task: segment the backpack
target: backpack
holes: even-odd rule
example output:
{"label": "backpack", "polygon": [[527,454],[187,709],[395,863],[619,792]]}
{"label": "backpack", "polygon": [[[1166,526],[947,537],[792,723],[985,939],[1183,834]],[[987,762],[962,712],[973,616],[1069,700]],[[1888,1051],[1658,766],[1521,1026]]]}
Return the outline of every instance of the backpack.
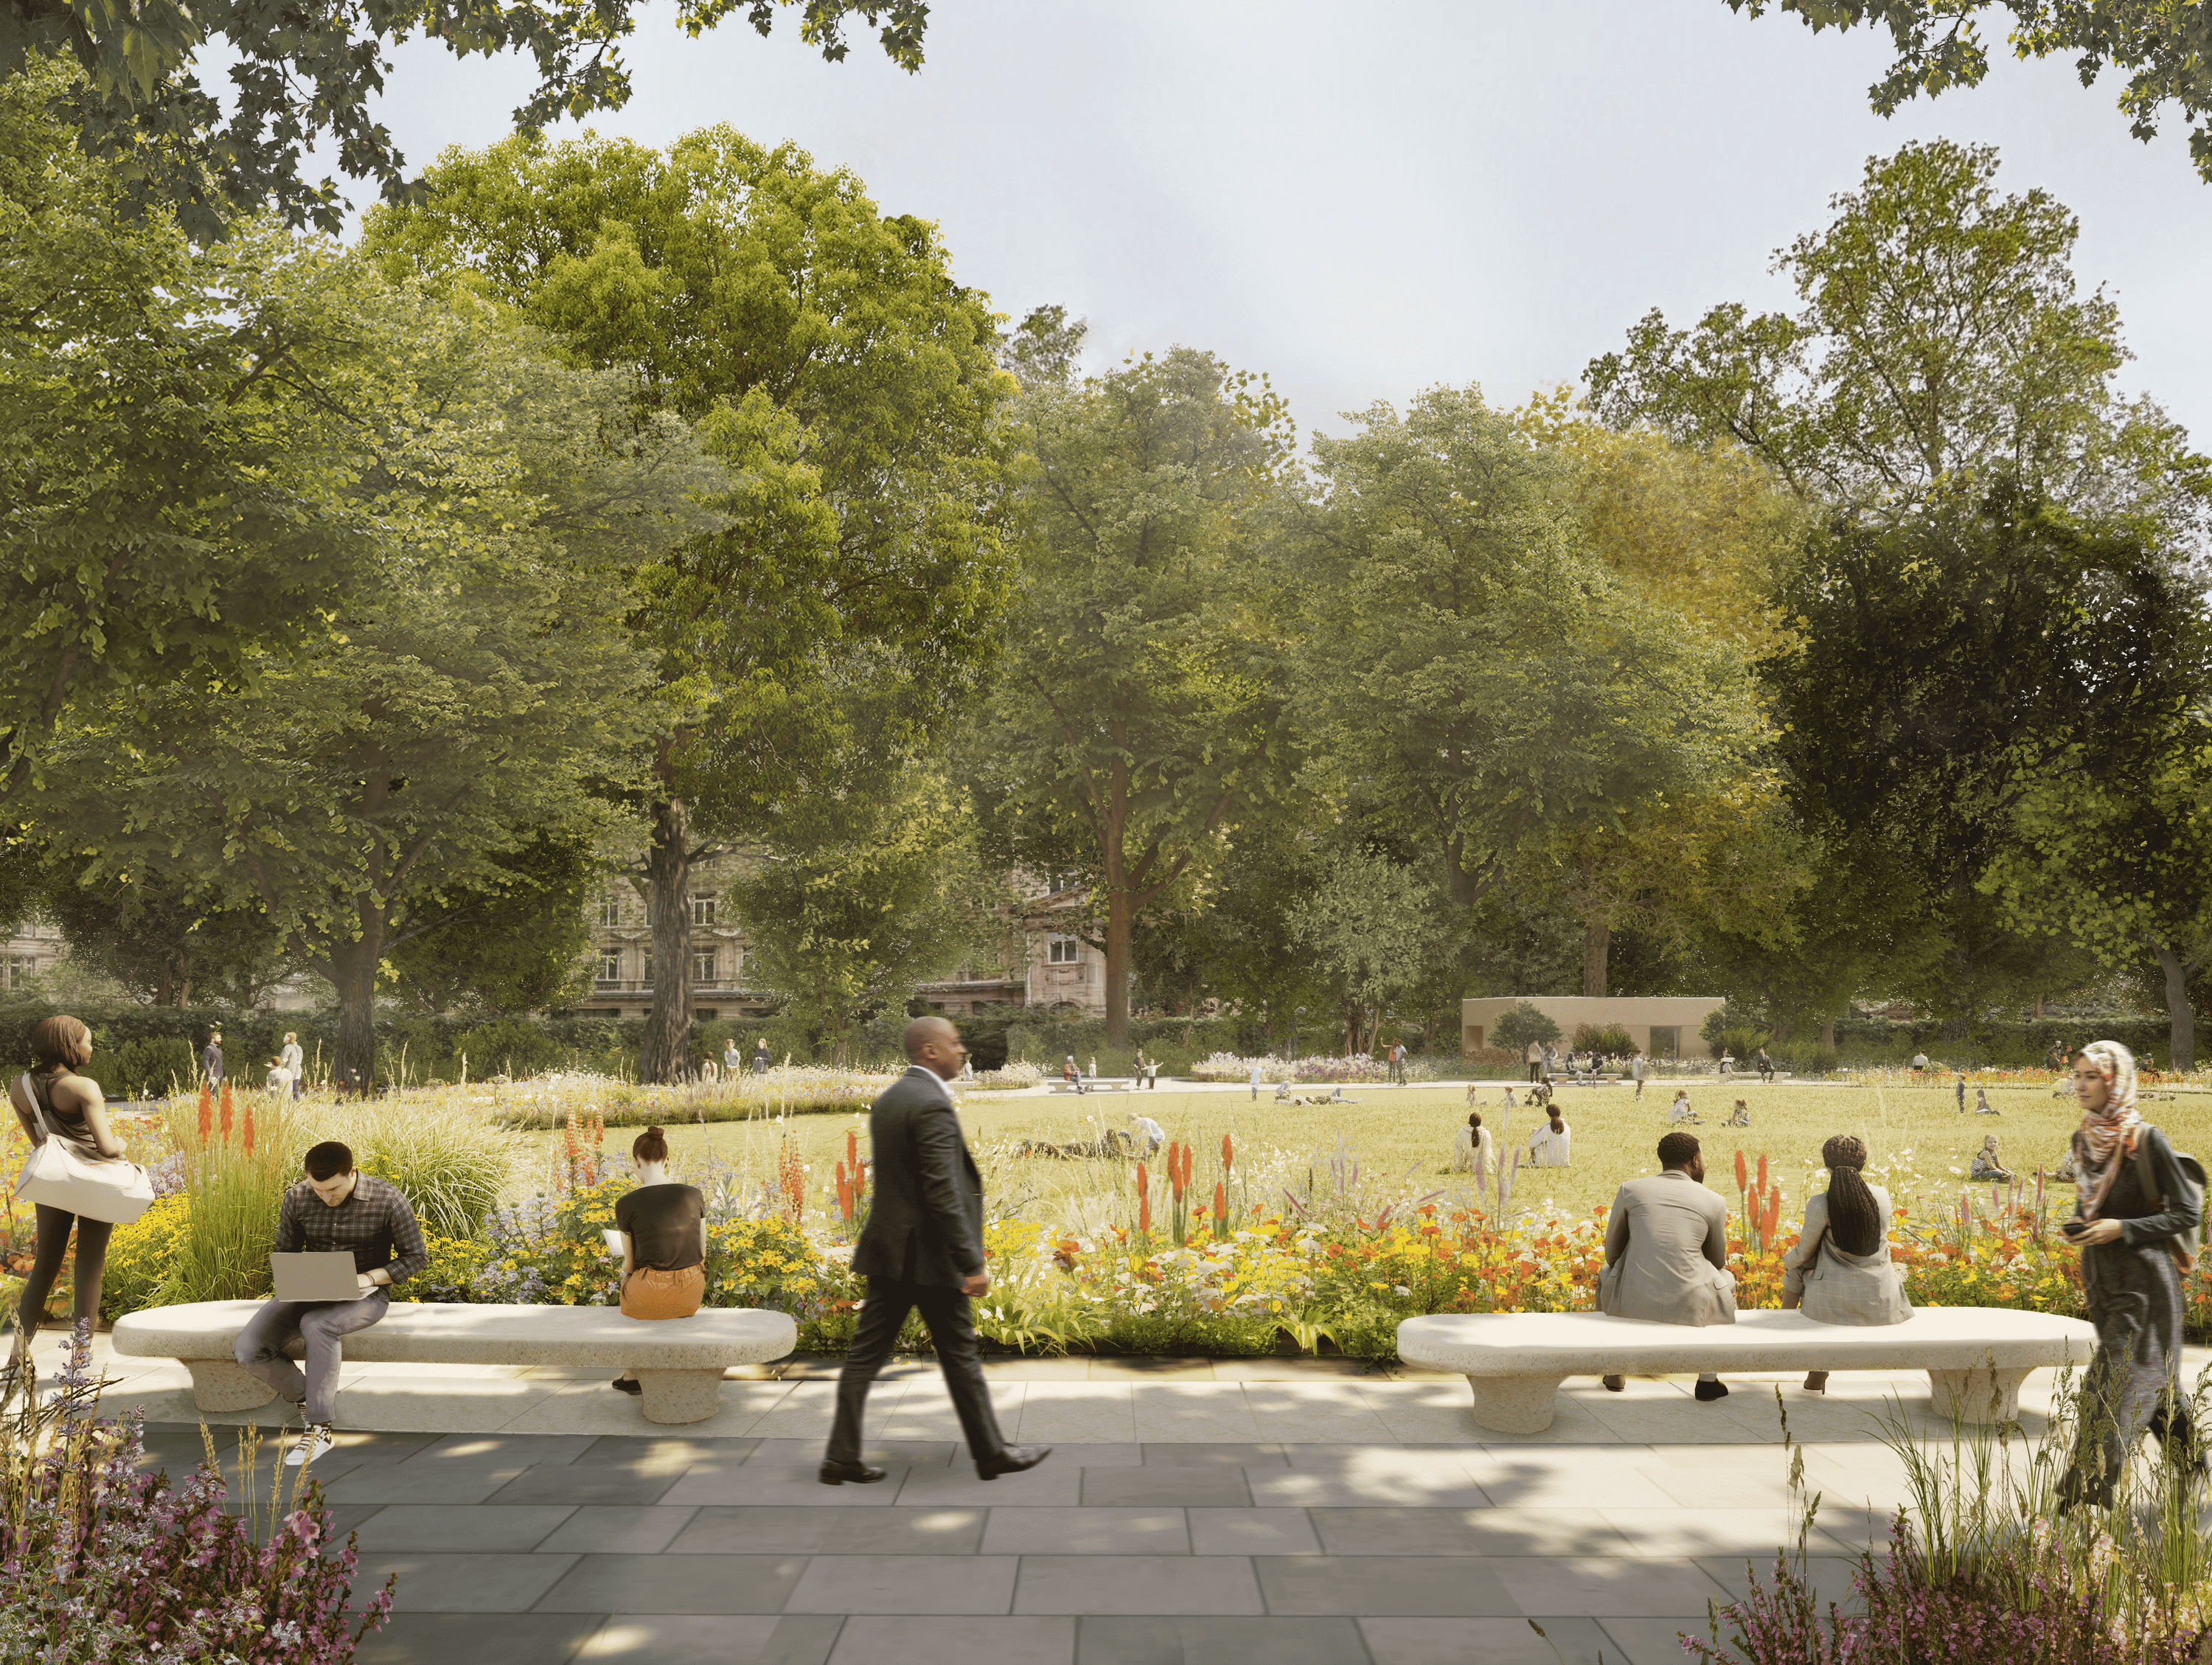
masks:
{"label": "backpack", "polygon": [[[2169,1249],[2184,1276],[2191,1271],[2202,1248],[2203,1202],[2208,1176],[2203,1163],[2193,1155],[2174,1151],[2174,1159],[2195,1192],[2191,1225],[2169,1241]],[[2163,1211],[2164,1203],[2147,1149],[2147,1139],[2137,1138],[2135,1152],[2138,1178],[2154,1209]]]}

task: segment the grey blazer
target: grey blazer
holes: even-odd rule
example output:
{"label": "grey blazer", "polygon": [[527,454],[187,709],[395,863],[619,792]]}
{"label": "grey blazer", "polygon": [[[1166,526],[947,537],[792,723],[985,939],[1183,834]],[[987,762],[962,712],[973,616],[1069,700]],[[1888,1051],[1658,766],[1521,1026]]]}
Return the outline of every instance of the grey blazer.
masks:
{"label": "grey blazer", "polygon": [[967,1278],[983,1271],[981,1179],[943,1083],[920,1066],[914,1066],[877,1099],[871,1110],[872,1202],[853,1260],[855,1273],[904,1283],[957,1287]]}
{"label": "grey blazer", "polygon": [[1735,1322],[1735,1279],[1727,1268],[1726,1203],[1719,1194],[1677,1170],[1627,1182],[1620,1188],[1610,1213],[1606,1240],[1607,1269],[1600,1279],[1599,1310],[1613,1316],[1694,1326]]}

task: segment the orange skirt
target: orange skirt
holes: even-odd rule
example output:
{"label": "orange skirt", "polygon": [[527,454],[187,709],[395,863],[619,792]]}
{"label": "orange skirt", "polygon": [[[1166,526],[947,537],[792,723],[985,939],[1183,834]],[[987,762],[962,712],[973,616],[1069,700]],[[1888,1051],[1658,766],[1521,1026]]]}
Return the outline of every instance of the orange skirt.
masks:
{"label": "orange skirt", "polygon": [[681,1318],[695,1315],[702,1303],[705,1285],[703,1265],[674,1271],[641,1267],[634,1269],[623,1282],[619,1309],[626,1317],[652,1321]]}

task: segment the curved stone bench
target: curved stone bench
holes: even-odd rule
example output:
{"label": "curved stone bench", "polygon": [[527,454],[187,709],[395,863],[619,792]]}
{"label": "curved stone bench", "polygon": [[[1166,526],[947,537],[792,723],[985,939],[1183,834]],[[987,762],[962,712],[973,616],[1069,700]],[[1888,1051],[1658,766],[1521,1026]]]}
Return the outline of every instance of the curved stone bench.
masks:
{"label": "curved stone bench", "polygon": [[[615,1308],[590,1306],[393,1303],[383,1321],[343,1339],[343,1357],[353,1362],[635,1368],[645,1419],[666,1425],[701,1421],[716,1413],[725,1368],[782,1358],[796,1346],[796,1325],[789,1316],[771,1310],[705,1308],[690,1318],[647,1322],[627,1319]],[[155,1308],[127,1314],[115,1322],[111,1345],[122,1356],[177,1358],[190,1370],[196,1407],[208,1412],[252,1410],[274,1400],[274,1390],[234,1362],[235,1338],[263,1302],[235,1299]],[[288,1352],[303,1358],[303,1345],[295,1336]]]}
{"label": "curved stone bench", "polygon": [[1876,1328],[1821,1324],[1796,1311],[1744,1311],[1734,1325],[1678,1326],[1594,1313],[1437,1315],[1405,1319],[1398,1328],[1398,1354],[1407,1364],[1466,1374],[1473,1391],[1475,1421],[1483,1427],[1514,1433],[1541,1432],[1553,1423],[1556,1390],[1567,1377],[1589,1375],[1918,1369],[1928,1371],[1934,1408],[1961,1422],[2004,1422],[2017,1417],[2019,1388],[2033,1368],[2088,1363],[2096,1346],[2096,1332],[2087,1322],[2039,1313],[1980,1308],[1923,1308],[1900,1324]]}

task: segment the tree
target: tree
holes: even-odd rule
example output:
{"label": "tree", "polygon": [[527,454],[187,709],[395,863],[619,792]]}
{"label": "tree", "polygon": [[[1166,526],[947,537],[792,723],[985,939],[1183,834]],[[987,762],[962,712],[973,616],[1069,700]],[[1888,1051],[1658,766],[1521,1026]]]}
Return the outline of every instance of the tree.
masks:
{"label": "tree", "polygon": [[1616,825],[1629,806],[1656,796],[1697,794],[1730,777],[1763,730],[1741,647],[1696,629],[1595,560],[1571,508],[1571,464],[1534,447],[1475,390],[1432,389],[1401,416],[1385,405],[1364,413],[1352,438],[1316,437],[1313,453],[1329,495],[1305,534],[1304,636],[1297,707],[1334,791],[1358,799],[1384,829],[1421,839],[1437,857],[1439,880],[1454,900],[1473,907],[1496,888],[1525,845],[1584,828]]}
{"label": "tree", "polygon": [[2148,763],[2116,783],[2092,763],[2086,746],[2053,764],[2022,797],[2016,811],[2019,838],[1983,878],[1983,887],[2000,898],[2011,921],[2060,933],[2090,950],[2106,968],[2152,970],[2169,1016],[2171,1066],[2181,1072],[2195,1067],[2196,1018],[2191,984],[2212,964],[2212,723],[2200,708],[2187,713]]}
{"label": "tree", "polygon": [[[421,207],[372,213],[363,244],[394,270],[470,276],[593,365],[629,378],[637,410],[690,420],[732,483],[714,500],[726,526],[659,554],[641,567],[629,627],[684,715],[652,739],[638,810],[648,832],[637,879],[647,894],[658,977],[640,1069],[645,1080],[663,1080],[686,1065],[690,1016],[689,866],[709,851],[768,838],[810,794],[835,794],[940,727],[973,689],[1009,588],[1005,549],[1013,449],[1001,415],[1014,385],[994,368],[995,324],[985,297],[953,283],[945,248],[925,222],[882,216],[850,173],[819,172],[793,147],[765,149],[723,126],[690,135],[666,152],[596,137],[554,147],[531,135],[441,160]],[[896,725],[853,718],[888,693],[900,706]]]}
{"label": "tree", "polygon": [[1088,330],[1087,319],[1069,320],[1064,306],[1048,305],[1034,308],[1008,335],[1000,349],[1000,362],[1025,388],[1042,383],[1066,386],[1080,368],[1080,354]]}
{"label": "tree", "polygon": [[1027,582],[1007,630],[1004,666],[973,748],[975,782],[1002,855],[1040,874],[1073,866],[1090,876],[1104,918],[1107,1044],[1126,1046],[1136,921],[1193,872],[1225,856],[1228,831],[1243,809],[1263,799],[1285,752],[1271,568],[1259,548],[1291,440],[1283,406],[1264,386],[1205,353],[1178,348],[1067,388],[1042,386],[1024,404],[1038,461],[1028,493]]}
{"label": "tree", "polygon": [[1545,1044],[1559,1042],[1562,1034],[1556,1022],[1531,1004],[1523,1000],[1500,1015],[1491,1030],[1492,1045],[1517,1049],[1532,1042]]}
{"label": "tree", "polygon": [[2149,398],[2120,399],[2112,381],[2125,359],[2115,305],[2100,292],[2081,297],[2069,264],[2079,222],[2047,192],[1999,197],[1995,150],[1935,140],[1868,161],[1862,191],[1834,197],[1835,222],[1775,256],[1805,304],[1796,315],[1753,315],[1739,302],[1712,307],[1692,331],[1673,331],[1656,309],[1632,328],[1626,349],[1592,361],[1585,375],[1595,406],[1616,428],[1647,422],[1680,439],[1741,444],[1813,504],[1895,523],[1941,497],[1969,504],[2004,482],[2082,514],[2133,519],[2171,538],[2200,532],[2212,467]]}
{"label": "tree", "polygon": [[446,899],[480,890],[495,878],[495,860],[544,830],[590,824],[592,782],[617,775],[640,731],[653,722],[648,668],[619,629],[629,596],[610,548],[647,542],[681,513],[662,493],[687,471],[654,466],[658,450],[685,454],[680,426],[636,436],[614,378],[562,368],[471,302],[453,303],[373,282],[355,261],[319,257],[360,283],[361,373],[349,388],[360,513],[378,528],[379,580],[334,620],[333,639],[255,667],[238,688],[172,685],[117,706],[76,735],[72,793],[42,808],[84,850],[88,878],[145,867],[225,885],[276,922],[293,958],[331,980],[339,1001],[336,1066],[367,1080],[374,1074],[374,999],[385,955],[454,912]]}
{"label": "tree", "polygon": [[1373,850],[1351,850],[1330,859],[1311,895],[1291,908],[1286,923],[1292,939],[1310,956],[1331,987],[1344,1019],[1348,1054],[1368,1053],[1389,1010],[1449,957],[1456,943],[1449,907],[1433,876]]}
{"label": "tree", "polygon": [[[377,3],[358,8],[323,0],[277,13],[240,0],[143,0],[126,12],[70,6],[57,0],[7,0],[0,8],[0,77],[15,78],[34,69],[40,55],[67,56],[79,72],[46,96],[85,153],[131,165],[134,207],[167,209],[200,242],[218,240],[238,216],[268,204],[288,226],[338,233],[346,207],[329,178],[311,185],[300,173],[304,151],[334,142],[342,173],[377,182],[386,202],[413,198],[404,158],[373,109],[392,67],[383,54],[420,28],[458,57],[526,50],[537,60],[540,84],[513,116],[517,127],[534,132],[554,120],[625,106],[632,88],[617,43],[634,32],[635,0],[598,0],[590,9],[476,0],[435,0],[429,6]],[[806,0],[799,33],[832,63],[846,57],[845,21],[856,15],[875,27],[887,56],[910,73],[920,68],[927,7],[921,0]],[[675,20],[695,38],[730,15],[738,0],[679,0]],[[231,58],[227,100],[209,92],[196,72],[203,52]],[[765,38],[775,14],[769,0],[744,0],[748,21]]]}
{"label": "tree", "polygon": [[361,337],[344,287],[318,280],[284,239],[257,231],[218,251],[196,252],[167,221],[126,222],[116,171],[87,163],[39,106],[55,77],[41,67],[0,81],[0,594],[6,673],[0,682],[0,805],[21,817],[47,765],[53,734],[90,707],[171,684],[221,685],[327,632],[327,617],[368,567],[370,544],[348,474],[358,443],[347,413]]}
{"label": "tree", "polygon": [[1897,528],[1845,525],[1820,538],[1782,597],[1799,641],[1765,665],[1800,824],[1882,878],[1892,916],[1931,928],[1924,950],[1896,969],[1897,982],[1944,1014],[1954,1038],[1981,1012],[2079,979],[2054,963],[2050,944],[2016,931],[1981,884],[2013,844],[2020,805],[2063,760],[2081,757],[2101,789],[2118,793],[2206,684],[2195,589],[2168,556],[2136,534],[2086,529],[2050,505],[2000,490],[1970,514],[1931,514]]}
{"label": "tree", "polygon": [[404,995],[426,1013],[459,1012],[498,1016],[568,1006],[588,988],[592,975],[592,935],[585,914],[586,892],[601,868],[592,839],[572,833],[543,835],[493,857],[478,882],[447,889],[439,899],[431,927],[398,943],[386,956],[386,968]]}
{"label": "tree", "polygon": [[988,932],[990,888],[975,863],[964,805],[943,781],[924,778],[893,797],[816,804],[804,825],[787,828],[772,858],[759,863],[731,889],[750,939],[750,975],[788,1001],[792,1013],[817,1027],[832,1043],[834,1062],[843,1065],[853,1034],[869,1016],[909,996],[919,981],[951,968]]}
{"label": "tree", "polygon": [[[2131,72],[2118,104],[2136,138],[2147,143],[2154,136],[2160,111],[2169,103],[2178,105],[2200,177],[2212,184],[2212,133],[2204,124],[2212,112],[2212,4],[2190,0],[2005,0],[2016,22],[2008,40],[2021,60],[2072,52],[2084,88],[2106,66]],[[1975,18],[1987,9],[1983,0],[1725,0],[1732,9],[1759,18],[1771,8],[1796,14],[1814,30],[1879,25],[1889,30],[1898,54],[1888,72],[1869,89],[1872,109],[1887,118],[1923,91],[1934,97],[1954,86],[1978,87],[1987,72],[1988,58]]]}
{"label": "tree", "polygon": [[293,969],[284,958],[282,934],[258,908],[224,907],[216,886],[186,884],[152,873],[134,883],[82,885],[64,873],[47,890],[43,907],[62,933],[71,960],[112,981],[137,999],[161,1006],[191,1006],[195,991],[238,1008],[249,1008]]}

